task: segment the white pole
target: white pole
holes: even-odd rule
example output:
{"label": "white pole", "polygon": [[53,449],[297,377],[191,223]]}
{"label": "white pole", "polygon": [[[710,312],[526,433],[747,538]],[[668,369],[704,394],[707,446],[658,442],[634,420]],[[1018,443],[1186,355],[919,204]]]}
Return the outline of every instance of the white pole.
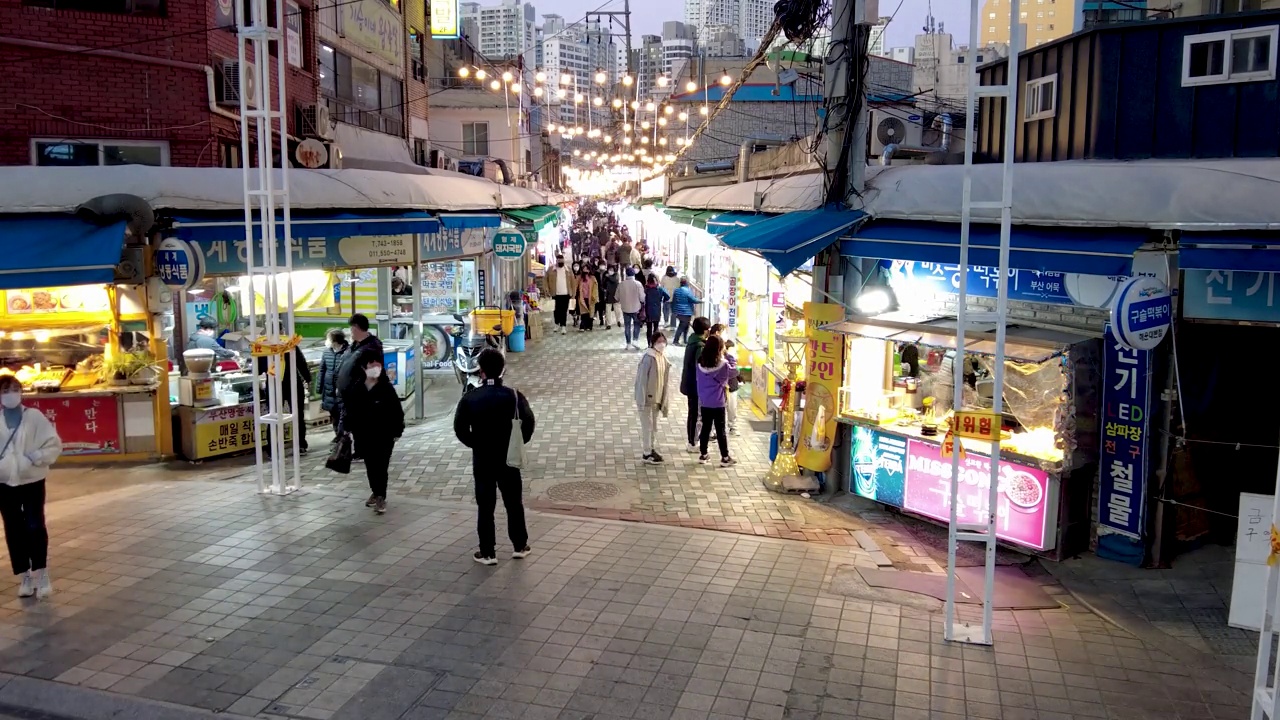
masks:
{"label": "white pole", "polygon": [[[1277,567],[1268,565],[1265,570],[1266,576],[1260,631],[1255,670],[1254,691],[1251,701],[1251,720],[1277,720],[1280,716],[1280,692],[1275,691],[1280,685],[1280,664],[1275,671],[1271,670],[1273,650],[1277,633],[1274,612],[1280,590],[1280,574]],[[1272,508],[1272,527],[1280,521],[1280,464],[1278,462]]]}

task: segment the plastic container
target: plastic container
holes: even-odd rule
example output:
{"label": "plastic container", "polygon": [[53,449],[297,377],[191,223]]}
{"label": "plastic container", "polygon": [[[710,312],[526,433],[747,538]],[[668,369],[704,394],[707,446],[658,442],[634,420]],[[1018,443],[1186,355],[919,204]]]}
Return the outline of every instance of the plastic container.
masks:
{"label": "plastic container", "polygon": [[508,349],[512,352],[521,352],[525,351],[525,326],[521,325],[516,325],[508,336]]}

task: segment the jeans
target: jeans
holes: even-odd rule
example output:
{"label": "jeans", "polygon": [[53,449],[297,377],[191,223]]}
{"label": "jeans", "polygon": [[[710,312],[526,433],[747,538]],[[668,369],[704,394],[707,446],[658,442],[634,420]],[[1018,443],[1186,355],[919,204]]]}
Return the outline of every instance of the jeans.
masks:
{"label": "jeans", "polygon": [[702,407],[701,411],[702,419],[702,427],[699,446],[702,455],[707,455],[710,436],[713,424],[717,435],[717,440],[722,459],[729,457],[728,440],[725,425],[725,408]]}
{"label": "jeans", "polygon": [[677,315],[678,325],[672,343],[679,344],[687,340],[687,336],[690,328],[690,324],[692,319],[692,315]]}
{"label": "jeans", "polygon": [[697,431],[699,416],[699,403],[697,395],[695,394],[687,397],[688,410],[686,427],[688,444],[693,447],[697,441]]}
{"label": "jeans", "polygon": [[565,327],[567,323],[567,318],[570,295],[556,295],[554,298],[554,305],[553,316],[555,325],[561,327]]}
{"label": "jeans", "polygon": [[655,405],[638,408],[638,413],[640,418],[640,422],[642,449],[646,455],[655,451],[655,439],[657,431],[658,418],[660,413],[659,408]]}
{"label": "jeans", "polygon": [[646,330],[646,341],[651,343],[652,339],[659,329],[660,321],[658,320],[650,320],[645,322]]}
{"label": "jeans", "polygon": [[627,313],[623,312],[624,324],[624,340],[629,346],[635,340],[639,340],[640,330],[639,313]]}
{"label": "jeans", "polygon": [[514,550],[521,550],[529,543],[522,502],[522,478],[519,470],[503,465],[491,468],[475,468],[475,489],[478,512],[477,530],[481,555],[487,557],[495,557],[495,527],[494,516],[498,491],[501,493],[508,520],[508,535]]}
{"label": "jeans", "polygon": [[672,308],[672,304],[670,300],[664,300],[662,306],[662,311],[663,321],[668,328],[675,328],[674,315]]}
{"label": "jeans", "polygon": [[46,494],[45,480],[16,486],[0,485],[0,516],[3,520],[4,532],[13,571],[16,576],[31,570],[39,570],[47,567],[48,539],[44,509]]}
{"label": "jeans", "polygon": [[731,428],[736,428],[737,410],[737,398],[736,394],[732,392],[728,392],[726,402],[726,418],[728,426]]}
{"label": "jeans", "polygon": [[389,474],[389,465],[394,447],[394,439],[365,435],[354,438],[359,444],[366,469],[367,478],[372,495],[385,498],[387,493]]}

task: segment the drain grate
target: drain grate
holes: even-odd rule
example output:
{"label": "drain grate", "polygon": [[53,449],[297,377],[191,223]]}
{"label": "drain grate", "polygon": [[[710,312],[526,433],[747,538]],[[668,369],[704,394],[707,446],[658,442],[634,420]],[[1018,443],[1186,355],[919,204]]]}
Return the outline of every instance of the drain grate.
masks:
{"label": "drain grate", "polygon": [[617,486],[609,483],[589,481],[579,481],[559,484],[551,487],[546,491],[547,497],[554,501],[579,503],[603,501],[618,495],[620,491]]}

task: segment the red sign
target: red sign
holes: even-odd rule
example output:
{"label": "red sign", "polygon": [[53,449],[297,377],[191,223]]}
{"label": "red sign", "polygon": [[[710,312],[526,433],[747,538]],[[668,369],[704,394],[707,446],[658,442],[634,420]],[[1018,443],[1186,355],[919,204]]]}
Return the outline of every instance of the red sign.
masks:
{"label": "red sign", "polygon": [[119,406],[117,398],[110,396],[54,395],[24,397],[24,403],[39,410],[52,422],[63,445],[63,455],[113,454],[121,452]]}

